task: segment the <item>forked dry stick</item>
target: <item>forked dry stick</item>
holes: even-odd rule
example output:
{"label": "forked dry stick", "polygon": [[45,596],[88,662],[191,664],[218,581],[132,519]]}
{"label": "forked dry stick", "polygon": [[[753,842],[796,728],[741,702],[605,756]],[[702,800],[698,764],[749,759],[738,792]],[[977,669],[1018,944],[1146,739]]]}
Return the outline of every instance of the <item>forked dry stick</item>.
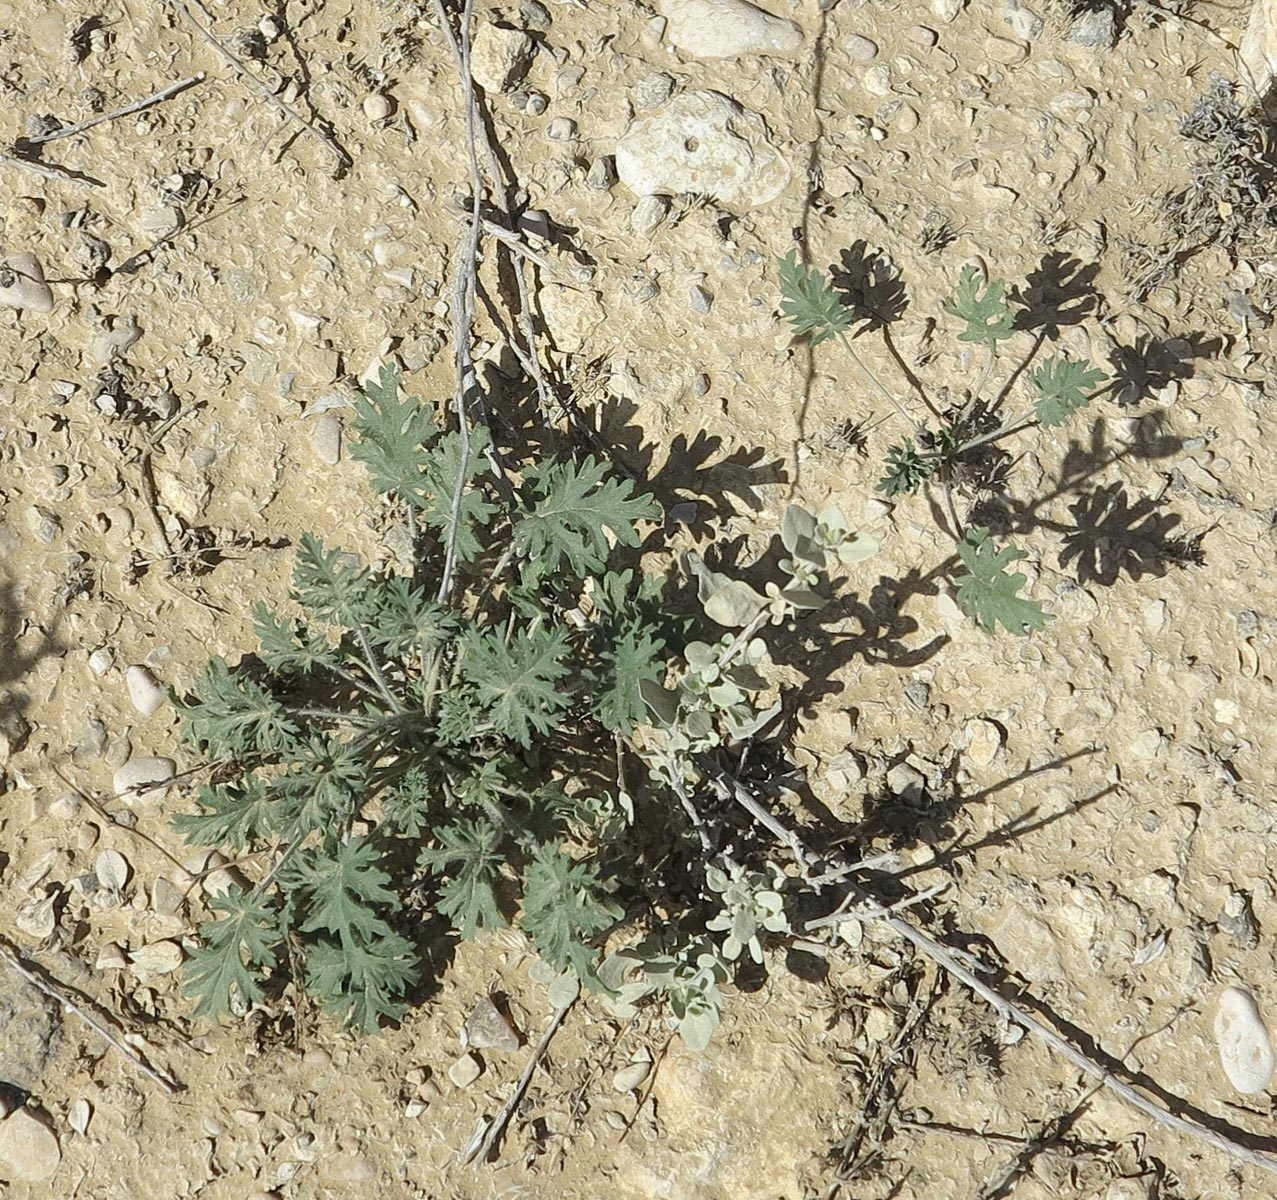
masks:
{"label": "forked dry stick", "polygon": [[56,1003],[75,1014],[116,1050],[130,1060],[141,1072],[164,1088],[171,1095],[186,1090],[184,1085],[150,1065],[145,1058],[114,1033],[107,1024],[86,1005],[78,1002],[29,967],[18,952],[8,944],[0,942],[0,957],[27,982]]}
{"label": "forked dry stick", "polygon": [[[870,892],[846,878],[841,882],[853,904],[841,919],[874,919],[882,922],[976,994],[1004,1017],[1032,1034],[1105,1089],[1118,1096],[1163,1127],[1213,1147],[1235,1160],[1277,1174],[1277,1158],[1249,1148],[1210,1128],[1167,1111],[1056,1033],[1052,1028],[990,987],[952,950],[938,942],[901,915],[898,906],[885,908]],[[799,837],[759,804],[743,787],[718,775],[714,781],[793,852],[805,875],[822,858],[806,846]],[[804,927],[814,929],[830,922],[818,918]]]}

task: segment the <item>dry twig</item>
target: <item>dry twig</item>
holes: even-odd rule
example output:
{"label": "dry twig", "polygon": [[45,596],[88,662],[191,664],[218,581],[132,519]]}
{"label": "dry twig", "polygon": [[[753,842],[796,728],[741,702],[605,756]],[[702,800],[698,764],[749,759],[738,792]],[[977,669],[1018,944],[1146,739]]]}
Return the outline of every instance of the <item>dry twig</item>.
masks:
{"label": "dry twig", "polygon": [[575,998],[570,1002],[556,1010],[549,1025],[539,1040],[514,1087],[500,1110],[487,1125],[463,1150],[460,1157],[462,1162],[484,1161],[492,1151],[522,1099],[537,1067],[547,1050],[551,1040],[575,1002]]}
{"label": "dry twig", "polygon": [[98,1017],[87,1004],[79,1002],[25,962],[17,950],[10,945],[0,941],[0,957],[27,982],[68,1011],[72,1012],[87,1024],[112,1047],[131,1061],[141,1072],[164,1088],[170,1095],[186,1090],[184,1085],[150,1065],[145,1058],[114,1033],[104,1020]]}
{"label": "dry twig", "polygon": [[[899,913],[899,906],[886,908],[865,889],[846,878],[841,882],[855,907],[845,913],[845,919],[859,918],[879,920],[958,980],[997,1011],[1006,1020],[1020,1026],[1053,1049],[1084,1074],[1152,1119],[1155,1123],[1182,1136],[1208,1144],[1233,1159],[1277,1174],[1277,1159],[1250,1148],[1206,1126],[1170,1113],[1073,1045],[1040,1020],[981,980],[956,952],[932,938]],[[791,850],[807,878],[813,865],[822,859],[737,784],[729,785],[719,772],[714,781]],[[816,929],[821,922],[809,922],[805,929]]]}
{"label": "dry twig", "polygon": [[33,147],[78,134],[103,123],[147,109],[203,81],[206,77],[203,71],[175,82],[148,96],[108,112],[96,115],[78,123],[56,129],[44,134],[18,139],[21,147]]}

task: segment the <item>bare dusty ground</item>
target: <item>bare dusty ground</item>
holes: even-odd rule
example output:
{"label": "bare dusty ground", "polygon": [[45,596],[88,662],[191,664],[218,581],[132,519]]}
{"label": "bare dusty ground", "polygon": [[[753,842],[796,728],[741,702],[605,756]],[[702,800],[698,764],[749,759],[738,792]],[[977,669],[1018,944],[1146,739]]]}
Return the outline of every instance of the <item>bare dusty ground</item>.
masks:
{"label": "bare dusty ground", "polygon": [[[1277,900],[1269,868],[1274,806],[1275,469],[1269,452],[1271,240],[1171,254],[1160,201],[1189,182],[1196,148],[1177,128],[1216,70],[1233,77],[1242,10],[1134,5],[1113,48],[1082,46],[1055,0],[1012,11],[997,3],[769,4],[805,30],[801,55],[696,61],[666,46],[643,5],[578,0],[477,12],[533,31],[538,49],[522,84],[488,100],[493,131],[530,208],[546,215],[539,285],[570,289],[571,318],[551,321],[545,359],[629,465],[657,481],[661,501],[698,505],[690,534],[766,545],[787,502],[838,503],[884,543],[842,586],[836,617],[790,647],[788,665],[809,682],[794,750],[817,802],[865,848],[898,848],[912,888],[948,882],[928,927],[1005,971],[1005,987],[1171,1108],[1271,1152],[1272,1100],[1235,1094],[1219,1068],[1209,1025],[1220,988],[1237,981],[1274,1007]],[[504,1099],[552,1011],[517,935],[461,946],[434,993],[397,1028],[366,1040],[342,1033],[292,995],[236,1024],[197,1023],[167,960],[117,965],[146,945],[190,936],[207,912],[173,883],[185,850],[167,820],[188,803],[180,786],[121,829],[72,792],[105,798],[129,753],[179,756],[172,705],[140,718],[124,685],[133,663],[182,693],[210,655],[248,649],[252,603],[283,595],[301,532],[369,552],[386,524],[356,462],[330,459],[315,431],[369,365],[398,353],[422,395],[451,395],[448,304],[468,174],[456,72],[428,5],[399,0],[211,4],[212,30],[350,157],[276,110],[219,56],[176,5],[153,0],[0,1],[0,141],[10,147],[45,113],[72,123],[203,71],[205,80],[163,103],[44,147],[54,178],[4,160],[3,251],[36,253],[56,296],[52,313],[0,311],[0,472],[7,789],[0,801],[0,929],[29,960],[99,1004],[184,1091],[171,1096],[72,1016],[48,1012],[15,974],[0,974],[0,1076],[28,1093],[59,1134],[62,1162],[51,1182],[9,1184],[13,1197],[596,1197],[1189,1200],[1272,1196],[1275,1177],[1151,1125],[873,926],[817,983],[789,972],[779,952],[760,991],[733,992],[720,1035],[703,1055],[684,1049],[654,1012],[627,1026],[586,1001],[560,1030],[493,1164],[462,1166],[457,1152]],[[940,308],[973,255],[1021,291],[1056,284],[1058,344],[1129,381],[1072,425],[1021,442],[1001,519],[1029,554],[1030,586],[1057,618],[1032,638],[987,637],[958,616],[936,573],[951,551],[922,498],[870,504],[891,427],[872,428],[864,455],[839,434],[888,414],[837,346],[796,346],[777,316],[776,262],[796,244],[817,266],[889,258],[906,290],[893,340],[928,387],[958,390],[977,372]],[[631,230],[632,193],[587,178],[630,123],[640,82],[657,71],[678,90],[716,89],[763,116],[793,175],[780,198],[742,213],[689,197],[651,234]],[[466,1089],[447,1082],[465,1015],[487,993],[503,994],[525,1047],[486,1055],[484,1074]],[[879,336],[856,346],[893,390],[908,390]],[[906,760],[926,782],[920,799],[893,798],[885,776]],[[614,1073],[646,1054],[657,1066],[637,1095],[615,1091]],[[92,883],[104,849],[128,862],[120,897]],[[871,64],[847,53],[853,33],[878,43]],[[1141,272],[1161,253],[1169,269],[1150,291]],[[479,333],[495,346],[503,335],[481,308]],[[270,14],[276,37],[244,37]]]}

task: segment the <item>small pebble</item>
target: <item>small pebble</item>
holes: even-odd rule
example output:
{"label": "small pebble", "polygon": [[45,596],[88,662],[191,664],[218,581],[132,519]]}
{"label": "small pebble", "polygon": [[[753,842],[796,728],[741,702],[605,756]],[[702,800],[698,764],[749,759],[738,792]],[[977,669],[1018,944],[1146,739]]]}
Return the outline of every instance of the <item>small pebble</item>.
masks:
{"label": "small pebble", "polygon": [[127,958],[122,948],[116,942],[108,942],[100,949],[95,962],[95,970],[123,970],[127,965]]}
{"label": "small pebble", "polygon": [[472,77],[485,91],[494,94],[506,91],[517,84],[528,68],[534,47],[532,40],[524,31],[486,21],[478,27],[474,35],[470,59]]}
{"label": "small pebble", "polygon": [[965,757],[969,764],[980,767],[986,767],[992,763],[1002,746],[1002,730],[996,723],[982,718],[977,718],[967,724],[968,744]]}
{"label": "small pebble", "polygon": [[633,1063],[615,1073],[612,1083],[614,1091],[621,1093],[632,1092],[642,1085],[650,1073],[652,1063],[648,1061],[642,1060]]}
{"label": "small pebble", "polygon": [[712,310],[713,296],[705,289],[698,285],[691,288],[689,294],[689,301],[693,310],[699,314],[706,315]]}
{"label": "small pebble", "polygon": [[99,853],[95,862],[95,875],[100,885],[109,892],[120,893],[127,884],[131,874],[127,860],[116,849],[106,848]]}
{"label": "small pebble", "polygon": [[965,7],[966,0],[931,0],[931,10],[934,15],[946,22],[952,22]]}
{"label": "small pebble", "polygon": [[544,114],[548,107],[548,97],[541,93],[533,92],[528,95],[526,103],[525,110],[529,115],[538,116]]}
{"label": "small pebble", "polygon": [[663,0],[657,6],[667,21],[665,34],[672,45],[689,56],[700,59],[733,58],[744,55],[793,53],[801,47],[804,39],[802,29],[792,22],[775,16],[744,0]]}
{"label": "small pebble", "polygon": [[1014,65],[1024,61],[1028,55],[1028,49],[1025,45],[1008,38],[993,36],[985,39],[984,51],[989,60],[1004,65]]}
{"label": "small pebble", "polygon": [[635,108],[640,111],[654,108],[664,103],[671,96],[674,81],[667,73],[655,72],[644,77],[638,84],[635,91]]}
{"label": "small pebble", "polygon": [[926,779],[917,769],[907,763],[900,763],[887,772],[887,783],[893,795],[908,801],[915,801],[921,798],[925,789]]}
{"label": "small pebble", "polygon": [[50,313],[54,306],[54,295],[47,283],[41,262],[32,254],[24,252],[11,255],[0,263],[0,304],[12,308],[40,313]]}
{"label": "small pebble", "polygon": [[480,1063],[474,1055],[467,1053],[458,1058],[448,1069],[448,1078],[456,1088],[463,1088],[467,1087],[480,1077],[482,1069]]}
{"label": "small pebble", "polygon": [[632,210],[630,222],[632,230],[636,233],[645,236],[650,236],[663,223],[670,209],[670,202],[667,197],[656,195],[649,195],[641,198]]}
{"label": "small pebble", "polygon": [[176,772],[176,764],[172,759],[165,757],[143,757],[132,758],[115,772],[113,783],[115,793],[129,802],[151,804],[162,800],[167,793],[167,783],[173,779]]}
{"label": "small pebble", "polygon": [[918,112],[910,105],[904,103],[897,112],[891,124],[892,132],[900,134],[908,134],[917,129],[920,120]]}
{"label": "small pebble", "polygon": [[462,1032],[462,1044],[466,1047],[472,1046],[478,1049],[492,1048],[512,1052],[519,1048],[520,1042],[518,1035],[490,997],[484,996],[477,1003],[465,1022]]}
{"label": "small pebble", "polygon": [[1107,49],[1112,47],[1116,41],[1117,33],[1115,17],[1112,9],[1104,7],[1082,13],[1075,19],[1068,36],[1070,41],[1082,46],[1095,49]]}
{"label": "small pebble", "polygon": [[550,123],[547,130],[547,137],[554,141],[565,141],[570,140],[576,135],[576,123],[571,119],[564,117],[556,117]]}
{"label": "small pebble", "polygon": [[176,942],[165,940],[140,946],[129,954],[129,963],[132,973],[140,980],[145,981],[155,977],[171,974],[180,968],[183,961],[183,952]]}
{"label": "small pebble", "polygon": [[310,443],[315,456],[324,464],[334,466],[340,462],[342,443],[342,423],[338,414],[330,411],[323,414],[313,423],[310,433]]}
{"label": "small pebble", "polygon": [[68,1108],[67,1123],[75,1132],[81,1135],[85,1135],[92,1115],[92,1106],[88,1100],[83,1098],[77,1098]]}
{"label": "small pebble", "polygon": [[890,66],[882,65],[868,69],[861,78],[862,85],[869,93],[879,96],[884,96],[890,94],[892,87],[892,78]]}
{"label": "small pebble", "polygon": [[163,704],[167,698],[167,693],[151,671],[145,665],[132,665],[125,672],[125,680],[131,702],[136,710],[144,717],[152,716]]}
{"label": "small pebble", "polygon": [[371,93],[365,97],[362,103],[363,112],[368,119],[375,122],[383,120],[390,116],[394,109],[394,105],[390,98],[380,93]]}
{"label": "small pebble", "polygon": [[79,797],[73,793],[65,793],[50,804],[48,810],[49,815],[61,820],[70,820],[79,814],[82,805]]}
{"label": "small pebble", "polygon": [[1255,1094],[1266,1090],[1277,1064],[1269,1035],[1254,999],[1248,991],[1236,986],[1229,986],[1221,993],[1214,1023],[1214,1034],[1224,1072],[1234,1087],[1243,1094]]}
{"label": "small pebble", "polygon": [[52,1176],[60,1163],[61,1155],[59,1140],[42,1114],[28,1107],[20,1107],[11,1112],[0,1124],[0,1174],[14,1182],[40,1182]]}
{"label": "small pebble", "polygon": [[607,191],[612,187],[616,180],[615,170],[611,159],[606,156],[595,160],[587,174],[586,180],[587,186],[599,191]]}
{"label": "small pebble", "polygon": [[852,34],[844,44],[851,59],[858,62],[870,62],[879,55],[879,45],[868,38],[858,34]]}
{"label": "small pebble", "polygon": [[907,35],[912,42],[925,48],[932,48],[939,42],[938,33],[931,28],[921,25],[914,25],[907,30]]}

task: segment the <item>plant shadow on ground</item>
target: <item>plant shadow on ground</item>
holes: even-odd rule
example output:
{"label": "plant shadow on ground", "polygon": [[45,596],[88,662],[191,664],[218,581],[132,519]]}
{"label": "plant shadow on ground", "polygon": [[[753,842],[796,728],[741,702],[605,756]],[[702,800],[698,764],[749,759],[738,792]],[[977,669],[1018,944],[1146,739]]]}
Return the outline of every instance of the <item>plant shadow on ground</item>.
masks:
{"label": "plant shadow on ground", "polygon": [[[1108,437],[1106,417],[1095,417],[1086,442],[1070,439],[1053,480],[1032,497],[1021,501],[1010,492],[1019,462],[1002,448],[960,464],[965,469],[953,479],[954,498],[968,505],[967,521],[986,525],[997,535],[1048,532],[1063,542],[1057,561],[1061,570],[1072,569],[1078,585],[1112,586],[1124,577],[1135,580],[1203,562],[1202,534],[1179,534],[1180,516],[1164,511],[1162,497],[1132,497],[1125,482],[1095,482],[1106,472],[1126,461],[1145,462],[1170,458],[1182,450],[1184,440],[1169,430],[1167,413],[1156,409],[1140,418],[1136,435],[1119,444]],[[881,577],[868,592],[841,593],[830,608],[807,617],[792,638],[777,638],[771,654],[779,664],[802,669],[809,679],[801,700],[810,707],[842,688],[833,678],[854,659],[908,668],[929,660],[949,639],[941,633],[920,647],[906,644],[920,626],[903,612],[911,598],[935,595],[957,562],[953,555],[926,572],[916,567],[900,578]],[[1010,389],[1046,341],[1058,338],[1063,329],[1102,315],[1104,305],[1094,286],[1096,266],[1052,251],[1010,295],[1016,328],[1034,335],[1034,346],[992,397],[975,397],[974,418],[981,426],[998,421]],[[880,332],[890,353],[919,395],[928,396],[927,388],[904,359],[891,332],[910,306],[907,292],[888,256],[858,240],[828,269],[842,301],[855,315],[853,338]],[[1161,340],[1142,335],[1133,345],[1116,345],[1104,367],[1111,376],[1103,394],[1126,408],[1173,382],[1193,377],[1196,361],[1216,356],[1223,348],[1223,340],[1194,333]],[[765,557],[746,578],[755,586],[774,570],[774,559]],[[1052,506],[1071,497],[1069,521],[1051,515]],[[859,622],[862,632],[849,634],[832,629],[850,619]],[[932,512],[942,529],[948,520],[933,495]]]}
{"label": "plant shadow on ground", "polygon": [[[55,621],[52,632],[38,626],[23,615],[23,597],[20,588],[5,567],[0,567],[0,698],[0,729],[8,739],[12,749],[19,749],[26,739],[28,727],[26,721],[32,698],[21,686],[30,679],[38,663],[43,659],[63,655],[70,647],[58,635]],[[68,603],[85,590],[65,585],[62,592]],[[38,639],[28,639],[28,647],[19,647],[32,629],[38,631]]]}

